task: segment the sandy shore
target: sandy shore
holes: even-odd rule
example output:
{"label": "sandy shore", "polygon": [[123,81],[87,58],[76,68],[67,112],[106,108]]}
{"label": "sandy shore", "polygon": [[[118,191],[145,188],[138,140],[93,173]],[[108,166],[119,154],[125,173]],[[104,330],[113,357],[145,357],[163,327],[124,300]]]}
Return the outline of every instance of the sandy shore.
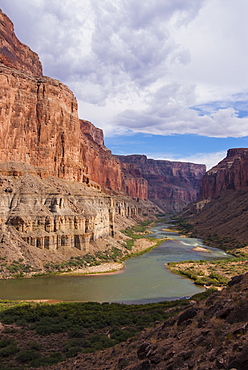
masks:
{"label": "sandy shore", "polygon": [[192,250],[200,252],[204,252],[209,253],[211,252],[206,248],[198,246],[197,246],[192,249]]}
{"label": "sandy shore", "polygon": [[[70,272],[63,272],[59,274],[64,276],[67,275],[72,276],[85,275],[106,274],[114,274],[121,273],[125,266],[123,262],[109,262],[105,263],[101,263],[100,265],[87,267],[78,269]],[[155,245],[155,242],[151,240],[147,239],[136,239],[134,245],[132,249],[132,253],[138,253],[146,250],[150,248]]]}
{"label": "sandy shore", "polygon": [[113,262],[109,262],[107,263],[103,263],[99,265],[95,266],[91,266],[83,268],[78,269],[70,272],[64,272],[59,275],[71,275],[69,276],[76,275],[92,275],[104,273],[105,274],[110,274],[119,273],[124,267],[124,263]]}

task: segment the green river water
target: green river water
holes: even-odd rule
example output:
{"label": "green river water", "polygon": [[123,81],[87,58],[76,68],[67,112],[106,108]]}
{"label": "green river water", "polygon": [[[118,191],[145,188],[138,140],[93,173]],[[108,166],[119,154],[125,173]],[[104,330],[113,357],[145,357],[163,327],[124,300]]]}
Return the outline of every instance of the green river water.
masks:
{"label": "green river water", "polygon": [[191,250],[197,245],[203,246],[202,242],[198,239],[181,237],[180,235],[161,230],[171,226],[164,223],[159,223],[150,231],[153,231],[152,237],[162,238],[166,236],[175,238],[172,240],[168,240],[164,242],[158,247],[147,253],[137,257],[129,259],[125,263],[125,268],[116,274],[107,275],[81,276],[61,276],[39,277],[31,279],[22,279],[0,280],[0,299],[49,299],[69,301],[93,301],[104,302],[141,303],[155,302],[167,300],[177,299],[184,296],[190,296],[196,293],[203,291],[204,289],[195,285],[189,280],[172,273],[165,268],[165,264],[171,261],[196,260],[202,259],[209,260],[224,258],[228,256],[224,251],[214,248],[207,247],[211,253],[199,252]]}

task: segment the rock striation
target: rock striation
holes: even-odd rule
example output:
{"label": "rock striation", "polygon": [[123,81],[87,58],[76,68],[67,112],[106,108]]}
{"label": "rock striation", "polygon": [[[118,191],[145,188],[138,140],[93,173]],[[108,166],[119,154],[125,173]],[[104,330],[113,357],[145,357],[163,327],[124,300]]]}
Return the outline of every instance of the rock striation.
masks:
{"label": "rock striation", "polygon": [[79,120],[77,102],[75,97],[68,87],[58,81],[51,78],[42,76],[42,68],[37,55],[19,41],[14,34],[13,25],[6,15],[0,12],[1,21],[0,26],[1,37],[0,52],[0,76],[2,108],[0,114],[0,162],[12,161],[25,163],[40,168],[40,173],[44,176],[50,175],[69,180],[86,183],[90,181],[115,192],[132,195],[138,198],[147,199],[147,183],[143,179],[126,177],[123,173],[119,162],[104,145],[103,132],[88,121]]}
{"label": "rock striation", "polygon": [[23,71],[30,73],[37,76],[42,76],[42,67],[41,63],[37,54],[33,52],[30,48],[19,41],[16,36],[14,32],[14,27],[12,21],[0,10],[0,62],[7,66]]}
{"label": "rock striation", "polygon": [[[94,254],[96,250],[107,249],[108,245],[115,245],[118,239],[120,248],[122,244],[119,229],[132,225],[136,222],[152,217],[153,213],[159,210],[149,201],[136,201],[126,196],[107,194],[92,184],[83,184],[49,176],[43,179],[36,168],[23,163],[7,162],[0,164],[0,253],[7,263],[11,263],[11,261],[21,259],[32,267],[33,271],[43,270],[43,265],[47,262],[60,262],[68,259],[72,256],[79,256],[89,253]],[[0,271],[0,277],[8,277],[8,271]]]}
{"label": "rock striation", "polygon": [[206,171],[205,165],[200,165],[198,164],[149,159],[144,155],[130,155],[128,156],[116,156],[121,161],[126,172],[132,175],[134,167],[127,167],[127,165],[131,166],[135,166],[142,176],[148,183],[148,199],[154,202],[166,211],[179,212],[189,203],[196,200],[198,197],[200,189],[200,181]]}
{"label": "rock striation", "polygon": [[234,191],[241,190],[248,191],[248,148],[236,148],[228,150],[227,155],[218,165],[214,167],[206,173],[202,180],[201,185],[201,189],[200,194],[202,199],[209,199],[216,198],[224,192],[229,190]]}
{"label": "rock striation", "polygon": [[97,240],[115,236],[118,225],[128,225],[132,222],[137,221],[161,211],[150,199],[167,211],[177,211],[196,198],[198,192],[199,180],[205,170],[205,166],[175,162],[149,160],[144,156],[117,157],[104,145],[103,132],[88,121],[79,119],[77,101],[71,90],[59,81],[42,75],[42,67],[37,54],[18,40],[14,33],[13,23],[0,11],[0,73],[1,95],[0,126],[0,178],[1,188],[0,211],[2,246],[6,245],[17,254],[33,253],[30,247],[36,247],[44,253],[39,258],[57,253],[57,258],[63,258],[66,250],[72,253],[88,253]]}
{"label": "rock striation", "polygon": [[209,245],[219,246],[226,249],[231,249],[237,247],[246,245],[248,238],[247,220],[248,214],[248,200],[247,196],[248,188],[248,148],[237,148],[228,150],[227,155],[221,162],[206,173],[201,182],[200,198],[197,202],[192,204],[182,213],[182,217],[188,220],[194,227],[193,231],[195,235],[204,238]]}
{"label": "rock striation", "polygon": [[[121,163],[104,144],[103,132],[88,121],[79,120],[77,101],[70,89],[59,81],[42,75],[42,68],[38,56],[16,38],[12,23],[4,13],[0,12],[0,73],[1,95],[0,126],[0,242],[1,253],[9,262],[18,256],[33,265],[42,267],[42,261],[62,261],[71,256],[94,252],[94,248],[101,248],[101,240],[110,238],[115,239],[119,227],[123,228],[149,216],[158,208],[147,200],[147,182],[139,176],[126,175],[122,170]],[[130,193],[135,199],[127,197]]]}

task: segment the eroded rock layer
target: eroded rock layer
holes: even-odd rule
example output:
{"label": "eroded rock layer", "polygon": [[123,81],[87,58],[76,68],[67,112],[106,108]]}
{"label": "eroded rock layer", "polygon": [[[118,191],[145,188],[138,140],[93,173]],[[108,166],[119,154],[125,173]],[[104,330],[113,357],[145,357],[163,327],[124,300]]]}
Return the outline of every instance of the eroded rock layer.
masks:
{"label": "eroded rock layer", "polygon": [[204,199],[214,198],[218,196],[222,193],[228,190],[234,191],[241,190],[248,191],[248,148],[235,148],[233,149],[229,149],[227,153],[227,157],[223,159],[220,163],[207,172],[203,178],[201,184],[201,198]]}
{"label": "eroded rock layer", "polygon": [[[148,183],[148,198],[157,204],[166,211],[179,212],[189,203],[196,200],[199,194],[200,186],[200,181],[206,170],[205,165],[193,164],[194,163],[173,162],[169,161],[148,159],[145,155],[131,155],[127,156],[116,156],[123,164],[123,169],[131,175],[133,174],[134,166],[141,175]],[[128,165],[133,167],[127,168]]]}
{"label": "eroded rock layer", "polygon": [[33,52],[30,48],[19,41],[16,36],[14,32],[14,27],[12,21],[0,10],[0,62],[6,65],[6,66],[18,69],[18,70],[27,72],[37,76],[42,76],[42,66],[40,62],[37,54]]}
{"label": "eroded rock layer", "polygon": [[191,204],[189,208],[185,210],[182,216],[190,222],[194,227],[194,234],[206,239],[208,244],[219,246],[223,248],[230,249],[247,244],[248,240],[248,230],[247,226],[248,208],[248,199],[247,195],[248,189],[248,148],[238,148],[228,150],[227,155],[221,162],[206,173],[201,182],[201,198],[196,202]]}
{"label": "eroded rock layer", "polygon": [[[2,90],[2,108],[0,114],[0,162],[12,161],[26,163],[40,168],[42,176],[50,175],[79,182],[93,181],[104,187],[117,192],[127,194],[132,193],[133,196],[143,199],[147,199],[147,182],[139,177],[135,177],[126,179],[118,159],[112,155],[110,150],[104,146],[102,130],[96,128],[87,121],[80,121],[78,117],[77,102],[72,92],[59,81],[46,77],[36,77],[0,64],[0,82]],[[127,186],[130,191],[126,192]]]}
{"label": "eroded rock layer", "polygon": [[8,263],[14,260],[22,259],[30,264],[35,272],[38,267],[43,269],[43,263],[48,261],[59,262],[67,259],[71,256],[80,256],[111,245],[119,239],[119,230],[151,216],[156,211],[156,207],[150,202],[134,201],[130,197],[109,195],[103,192],[90,183],[83,184],[49,176],[44,179],[39,174],[35,167],[19,163],[8,162],[0,164],[0,248],[1,256]]}

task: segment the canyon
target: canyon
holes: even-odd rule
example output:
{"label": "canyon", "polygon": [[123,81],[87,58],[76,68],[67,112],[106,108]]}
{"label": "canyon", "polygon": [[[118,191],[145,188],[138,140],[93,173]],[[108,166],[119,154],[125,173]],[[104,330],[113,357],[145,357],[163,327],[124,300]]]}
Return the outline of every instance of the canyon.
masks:
{"label": "canyon", "polygon": [[[120,231],[144,220],[156,220],[155,213],[176,212],[194,228],[192,233],[215,243],[217,239],[223,241],[221,247],[229,249],[246,243],[248,236],[247,226],[248,206],[247,194],[248,180],[248,148],[230,149],[225,159],[206,173],[204,165],[148,159],[145,155],[115,156],[105,147],[103,132],[88,121],[79,119],[77,101],[70,89],[59,81],[43,76],[42,67],[38,55],[16,38],[13,25],[7,16],[0,11],[0,72],[1,94],[0,125],[0,278],[8,278],[14,276],[8,267],[23,263],[33,273],[44,273],[46,263],[60,264],[70,259],[116,248],[125,253],[129,253],[126,247],[127,236]],[[211,295],[204,300],[196,296],[187,301],[185,309],[168,310],[168,319],[144,330],[115,347],[93,353],[78,353],[51,368],[58,369],[186,369],[243,369],[248,367],[247,350],[248,337],[247,322],[247,294],[248,274],[232,278],[224,289]],[[22,325],[27,326],[27,322],[20,320],[11,333],[9,323],[0,326],[3,333],[29,342],[24,349],[32,344],[29,336],[24,338]],[[42,345],[46,342],[55,343],[56,331],[50,336],[42,337]],[[35,341],[38,337],[31,327],[30,334]],[[113,315],[109,321],[109,329],[113,326]],[[110,330],[104,333],[110,338]],[[49,354],[54,351],[51,345]]]}
{"label": "canyon", "polygon": [[155,203],[166,212],[179,212],[189,203],[196,200],[199,196],[200,182],[206,171],[206,166],[192,163],[175,162],[163,160],[157,160],[149,159],[144,155],[131,155],[127,156],[116,156],[121,162],[123,167],[127,165],[127,164],[136,166],[148,184],[148,198]]}
{"label": "canyon", "polygon": [[72,91],[59,81],[43,75],[41,63],[37,54],[17,39],[12,22],[4,13],[0,12],[0,73],[1,95],[0,126],[0,183],[1,255],[9,261],[22,259],[34,268],[42,269],[42,265],[49,260],[58,262],[74,255],[91,253],[124,238],[119,231],[144,219],[152,219],[156,213],[181,210],[190,200],[196,200],[199,190],[199,179],[205,172],[205,166],[186,163],[147,160],[145,156],[128,158],[114,156],[104,144],[103,131],[87,120],[79,119],[77,101]]}

